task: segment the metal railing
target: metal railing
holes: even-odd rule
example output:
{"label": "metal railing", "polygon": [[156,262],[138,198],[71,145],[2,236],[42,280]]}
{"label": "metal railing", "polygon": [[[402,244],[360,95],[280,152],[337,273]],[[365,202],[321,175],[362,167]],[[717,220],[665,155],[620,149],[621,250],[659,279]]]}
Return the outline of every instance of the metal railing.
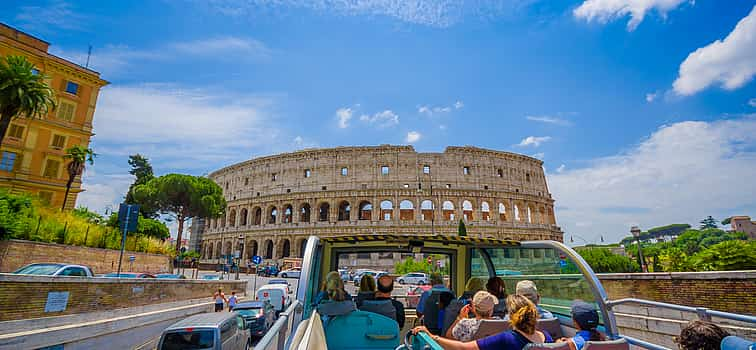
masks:
{"label": "metal railing", "polygon": [[256,349],[271,350],[282,350],[286,348],[286,343],[290,335],[290,331],[293,330],[293,321],[294,323],[296,313],[301,312],[302,310],[300,301],[295,299],[292,303],[286,310],[280,314],[278,319],[270,329],[266,333],[254,348]]}
{"label": "metal railing", "polygon": [[731,320],[756,324],[756,316],[743,315],[713,310],[703,307],[692,307],[666,303],[634,298],[625,298],[606,302],[608,308],[612,308],[618,305],[628,304],[632,303],[669,309],[677,311],[688,312],[697,314],[698,318],[705,321],[711,321],[712,316]]}

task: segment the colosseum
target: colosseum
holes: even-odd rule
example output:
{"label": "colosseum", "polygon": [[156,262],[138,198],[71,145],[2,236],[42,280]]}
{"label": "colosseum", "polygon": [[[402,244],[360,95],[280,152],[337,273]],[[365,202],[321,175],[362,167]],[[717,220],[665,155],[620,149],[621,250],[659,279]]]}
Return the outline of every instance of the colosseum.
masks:
{"label": "colosseum", "polygon": [[465,220],[468,236],[523,240],[548,239],[562,241],[562,233],[555,220],[553,200],[549,192],[541,161],[524,155],[471,147],[447,147],[443,153],[417,153],[412,146],[382,146],[313,149],[257,158],[223,168],[210,174],[210,178],[222,187],[228,204],[224,217],[206,220],[200,248],[202,260],[209,262],[238,249],[243,236],[244,245],[242,255],[246,259],[258,254],[267,259],[302,256],[305,240],[309,235],[327,236],[349,236],[378,234],[455,235],[458,231],[459,219]]}

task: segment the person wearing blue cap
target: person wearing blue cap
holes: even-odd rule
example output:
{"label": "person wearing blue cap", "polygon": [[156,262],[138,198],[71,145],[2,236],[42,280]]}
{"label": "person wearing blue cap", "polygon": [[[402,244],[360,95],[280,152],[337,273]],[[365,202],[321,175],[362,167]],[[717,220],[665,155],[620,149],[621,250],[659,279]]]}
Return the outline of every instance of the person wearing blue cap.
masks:
{"label": "person wearing blue cap", "polygon": [[581,301],[577,301],[572,304],[571,311],[573,322],[577,331],[575,336],[569,339],[561,339],[557,341],[571,341],[574,343],[577,350],[581,350],[587,341],[601,341],[605,340],[604,336],[596,330],[599,323],[599,316],[595,307],[588,303]]}

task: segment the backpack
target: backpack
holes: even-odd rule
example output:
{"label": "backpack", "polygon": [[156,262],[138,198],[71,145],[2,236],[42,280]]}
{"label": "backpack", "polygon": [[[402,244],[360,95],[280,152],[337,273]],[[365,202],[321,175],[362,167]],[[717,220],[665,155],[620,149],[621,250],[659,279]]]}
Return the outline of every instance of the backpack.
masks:
{"label": "backpack", "polygon": [[436,335],[440,335],[443,327],[444,319],[444,311],[455,297],[453,293],[447,289],[437,289],[433,288],[429,297],[425,300],[424,307],[424,311],[423,316],[424,320],[424,324],[431,333]]}
{"label": "backpack", "polygon": [[442,334],[446,334],[446,333],[450,326],[454,323],[455,319],[459,316],[461,309],[466,305],[470,303],[470,299],[464,299],[461,297],[458,299],[452,300],[446,307],[444,311],[444,316],[442,330]]}
{"label": "backpack", "polygon": [[359,308],[362,311],[373,312],[390,318],[397,321],[397,311],[395,307],[390,299],[385,299],[383,300],[364,300]]}

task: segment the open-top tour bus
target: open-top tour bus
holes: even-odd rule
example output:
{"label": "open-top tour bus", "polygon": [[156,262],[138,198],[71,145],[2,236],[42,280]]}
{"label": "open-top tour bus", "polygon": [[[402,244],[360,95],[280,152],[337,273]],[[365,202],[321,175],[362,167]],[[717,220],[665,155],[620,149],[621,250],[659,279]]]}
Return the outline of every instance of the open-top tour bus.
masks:
{"label": "open-top tour bus", "polygon": [[[752,326],[756,324],[756,317],[635,299],[609,300],[601,283],[591,268],[574,250],[557,241],[530,241],[522,242],[461,236],[370,235],[366,236],[323,238],[312,236],[307,240],[296,299],[255,348],[264,349],[442,349],[425,332],[414,336],[408,331],[418,322],[414,309],[407,309],[404,328],[399,330],[397,322],[382,315],[360,311],[334,317],[324,324],[316,310],[315,299],[328,272],[354,265],[356,256],[378,253],[383,257],[411,257],[422,260],[431,255],[438,262],[437,269],[445,275],[447,285],[458,297],[464,290],[465,284],[470,277],[488,278],[497,275],[505,281],[507,293],[512,295],[517,281],[528,280],[535,282],[541,297],[540,306],[553,313],[555,319],[540,321],[538,327],[547,330],[555,339],[562,336],[571,337],[576,333],[570,314],[570,306],[575,299],[593,303],[599,311],[600,323],[599,329],[608,339],[604,342],[590,342],[586,349],[629,349],[631,345],[647,349],[669,349],[669,341],[666,347],[620,333],[612,307],[628,303],[695,313],[701,319],[733,320]],[[507,320],[487,323],[487,335],[510,329]],[[394,291],[393,297],[398,300],[407,299],[406,290],[399,286]]]}

